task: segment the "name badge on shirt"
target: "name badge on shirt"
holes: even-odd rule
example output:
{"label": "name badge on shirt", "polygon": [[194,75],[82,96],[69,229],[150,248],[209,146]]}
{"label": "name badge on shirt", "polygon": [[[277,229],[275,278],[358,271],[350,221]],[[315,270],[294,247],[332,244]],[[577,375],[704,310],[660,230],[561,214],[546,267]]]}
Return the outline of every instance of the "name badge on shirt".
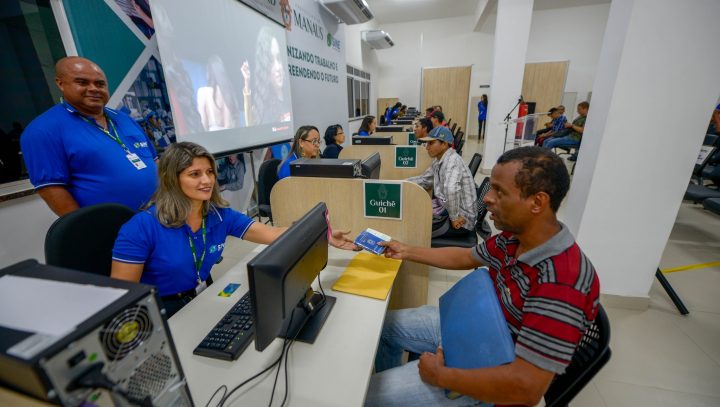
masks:
{"label": "name badge on shirt", "polygon": [[147,167],[145,163],[139,158],[137,154],[133,153],[126,154],[127,158],[134,167],[139,170],[143,169]]}
{"label": "name badge on shirt", "polygon": [[196,295],[198,295],[208,287],[206,281],[201,281],[203,282],[198,282],[197,286],[195,287],[195,291]]}

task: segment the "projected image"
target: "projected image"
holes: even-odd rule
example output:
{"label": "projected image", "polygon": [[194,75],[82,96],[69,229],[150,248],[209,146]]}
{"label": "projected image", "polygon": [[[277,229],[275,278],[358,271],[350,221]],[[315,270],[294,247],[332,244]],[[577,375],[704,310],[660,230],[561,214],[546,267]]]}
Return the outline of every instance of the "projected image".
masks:
{"label": "projected image", "polygon": [[206,70],[206,80],[205,85],[197,89],[197,110],[201,118],[204,131],[214,131],[234,128],[240,124],[240,115],[238,102],[224,64],[218,55],[211,55],[208,60]]}
{"label": "projected image", "polygon": [[199,143],[214,153],[245,149],[290,139],[292,135],[292,105],[287,61],[285,29],[239,2],[229,2],[225,0],[209,0],[201,2],[186,0],[153,0],[151,4],[155,21],[159,48],[166,74],[169,95],[176,121],[176,133],[179,141],[191,141]]}
{"label": "projected image", "polygon": [[115,0],[115,2],[122,10],[133,22],[136,26],[147,38],[151,38],[155,31],[149,4],[147,0]]}
{"label": "projected image", "polygon": [[[255,68],[252,72],[246,60],[242,67],[242,72],[244,79],[244,94],[250,94],[251,106],[251,112],[248,122],[254,124],[281,122],[288,122],[292,120],[291,105],[286,84],[285,67],[282,62],[279,42],[268,27],[263,27],[260,31],[257,38],[255,58]],[[250,86],[251,78],[254,85]]]}
{"label": "projected image", "polygon": [[170,110],[168,94],[166,90],[163,74],[160,63],[154,57],[150,57],[147,63],[123,97],[122,101],[116,108],[126,113],[134,119],[145,132],[149,140],[153,141],[156,147],[165,147],[176,141],[174,120]]}

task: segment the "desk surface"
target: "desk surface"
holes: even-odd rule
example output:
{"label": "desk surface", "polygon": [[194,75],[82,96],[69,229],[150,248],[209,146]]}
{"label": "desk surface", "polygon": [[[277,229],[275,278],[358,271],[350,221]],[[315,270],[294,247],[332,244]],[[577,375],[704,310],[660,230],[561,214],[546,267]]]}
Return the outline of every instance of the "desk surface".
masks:
{"label": "desk surface", "polygon": [[[331,287],[356,253],[330,247],[328,265],[319,275],[326,294],[337,297],[337,301],[314,345],[298,342],[292,346],[288,360],[288,406],[362,406],[372,370],[374,358],[388,302],[333,291]],[[218,386],[225,384],[231,389],[271,364],[279,356],[283,340],[277,339],[262,352],[256,352],[253,341],[236,361],[230,362],[193,355],[192,351],[217,322],[248,290],[246,263],[266,246],[260,246],[226,273],[211,286],[168,321],[194,403],[199,406],[204,406]],[[225,405],[238,406],[266,405],[269,400],[275,373],[273,369],[234,393]],[[230,282],[242,284],[230,298],[219,297],[218,293]],[[281,371],[274,399],[282,400],[284,389],[284,376]],[[211,405],[215,405],[220,398],[216,397]]]}

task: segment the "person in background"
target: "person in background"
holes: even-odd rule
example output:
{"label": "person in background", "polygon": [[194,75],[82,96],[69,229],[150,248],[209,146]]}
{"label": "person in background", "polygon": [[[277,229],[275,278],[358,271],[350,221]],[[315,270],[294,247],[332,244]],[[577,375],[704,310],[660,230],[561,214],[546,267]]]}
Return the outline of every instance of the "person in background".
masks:
{"label": "person in background", "polygon": [[569,130],[569,134],[561,137],[555,137],[544,142],[543,146],[549,149],[552,149],[557,147],[576,148],[580,146],[586,120],[589,109],[589,102],[580,102],[577,106],[578,117],[574,120],[572,124],[568,123],[563,124],[565,129]]}
{"label": "person in background", "polygon": [[345,135],[342,127],[338,124],[332,125],[327,128],[325,133],[324,138],[326,146],[322,154],[322,158],[338,158],[340,152],[343,148],[342,144],[344,143],[345,139]]}
{"label": "person in background", "polygon": [[445,121],[445,117],[442,111],[438,110],[435,110],[431,116],[430,119],[433,125],[433,128],[441,126],[447,126],[447,124]]}
{"label": "person in background", "polygon": [[293,139],[291,151],[283,160],[278,167],[277,178],[282,179],[290,176],[290,163],[300,158],[320,158],[320,147],[321,141],[319,131],[316,126],[306,125],[300,127],[296,132]]}
{"label": "person in background", "polygon": [[392,120],[396,119],[398,117],[398,113],[400,108],[403,104],[400,102],[396,102],[395,105],[386,112],[385,122],[386,126],[392,124]]}
{"label": "person in background", "polygon": [[545,141],[550,138],[554,136],[564,128],[564,116],[561,116],[559,108],[551,108],[548,115],[551,117],[551,121],[545,124],[546,128],[536,131],[535,145],[542,146]]}
{"label": "person in background", "polygon": [[479,140],[483,140],[485,133],[485,124],[487,115],[488,99],[486,94],[483,94],[478,104],[478,134]]}
{"label": "person in background", "polygon": [[[287,229],[265,225],[261,222],[255,222],[245,215],[229,207],[229,203],[220,196],[216,172],[216,164],[211,154],[201,146],[187,141],[168,146],[159,163],[160,185],[143,211],[131,218],[120,230],[113,249],[111,278],[119,279],[147,284],[157,287],[168,318],[178,311],[211,283],[210,270],[222,254],[226,237],[232,235],[258,244],[270,244]],[[346,236],[349,232],[337,231],[332,233],[329,243],[338,248],[352,250],[357,248]]]}
{"label": "person in background", "polygon": [[62,101],[35,119],[27,126],[20,139],[23,156],[32,183],[40,196],[54,213],[61,216],[81,207],[108,202],[118,203],[136,210],[148,202],[157,185],[156,151],[136,122],[125,114],[106,107],[109,97],[107,79],[101,68],[90,60],[79,57],[64,57],[56,63],[56,83],[63,95]]}
{"label": "person in background", "polygon": [[426,112],[425,116],[426,118],[430,118],[435,110],[434,106],[433,106],[426,108]]}
{"label": "person in background", "polygon": [[428,136],[429,132],[433,129],[433,126],[431,120],[427,118],[422,118],[415,123],[414,130],[415,135],[417,140]]}
{"label": "person in background", "polygon": [[376,128],[376,124],[377,122],[375,117],[371,115],[365,117],[361,123],[360,127],[358,131],[358,136],[367,136],[371,135],[375,132]]}
{"label": "person in background", "polygon": [[460,155],[458,155],[452,147],[454,139],[449,129],[443,126],[439,126],[432,129],[426,137],[417,139],[424,142],[428,154],[433,160],[431,166],[421,175],[409,178],[408,181],[413,182],[426,189],[432,188],[434,195],[432,200],[433,212],[432,237],[447,236],[464,236],[470,233],[474,233],[477,214],[475,206],[476,196],[476,188],[472,174]]}
{"label": "person in background", "polygon": [[[467,270],[487,266],[503,314],[515,345],[515,358],[511,363],[499,366],[473,369],[452,368],[445,365],[443,349],[440,345],[440,316],[437,307],[430,306],[392,311],[386,315],[375,361],[375,373],[371,378],[366,398],[366,406],[406,405],[415,407],[445,405],[478,405],[478,401],[500,405],[537,405],[556,376],[564,373],[585,333],[596,317],[599,307],[600,282],[590,259],[585,256],[567,227],[557,220],[556,213],[570,185],[569,175],[562,159],[550,151],[537,147],[522,147],[505,152],[498,160],[490,175],[491,188],[484,199],[492,219],[500,233],[472,248],[449,247],[443,248],[414,247],[395,241],[379,243],[386,247],[385,256],[434,266],[443,269]],[[403,350],[421,354],[420,359],[401,366]],[[458,399],[448,401],[444,388],[462,394]]]}
{"label": "person in background", "polygon": [[402,105],[399,110],[398,112],[398,116],[396,117],[400,118],[406,115],[407,111],[407,107],[406,105]]}

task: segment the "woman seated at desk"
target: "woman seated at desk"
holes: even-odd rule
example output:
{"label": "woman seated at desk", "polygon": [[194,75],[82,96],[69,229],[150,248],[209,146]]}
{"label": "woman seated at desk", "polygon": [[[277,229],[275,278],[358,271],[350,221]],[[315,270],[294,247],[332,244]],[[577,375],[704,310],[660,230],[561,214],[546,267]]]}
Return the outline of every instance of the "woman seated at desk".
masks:
{"label": "woman seated at desk", "polygon": [[290,164],[299,158],[320,158],[320,133],[316,126],[307,125],[301,127],[297,130],[293,139],[291,151],[283,160],[278,167],[277,175],[279,180],[290,176]]}
{"label": "woman seated at desk", "polygon": [[[144,211],[137,214],[121,228],[114,246],[111,277],[155,286],[158,290],[166,310],[168,318],[178,311],[211,283],[210,270],[222,254],[226,237],[230,235],[261,244],[270,244],[287,229],[257,223],[245,215],[228,207],[229,203],[220,196],[216,175],[216,164],[211,154],[201,146],[186,141],[168,146],[158,165],[160,184]],[[345,237],[349,232],[336,231],[331,235],[330,244],[341,249],[355,249],[355,245]]]}
{"label": "woman seated at desk", "polygon": [[345,135],[342,126],[338,124],[332,125],[327,128],[324,137],[326,147],[322,154],[322,158],[337,159],[341,150],[343,149],[342,144],[345,140]]}
{"label": "woman seated at desk", "polygon": [[377,122],[375,116],[369,115],[364,118],[358,131],[358,136],[367,136],[371,135],[375,133],[376,127]]}

